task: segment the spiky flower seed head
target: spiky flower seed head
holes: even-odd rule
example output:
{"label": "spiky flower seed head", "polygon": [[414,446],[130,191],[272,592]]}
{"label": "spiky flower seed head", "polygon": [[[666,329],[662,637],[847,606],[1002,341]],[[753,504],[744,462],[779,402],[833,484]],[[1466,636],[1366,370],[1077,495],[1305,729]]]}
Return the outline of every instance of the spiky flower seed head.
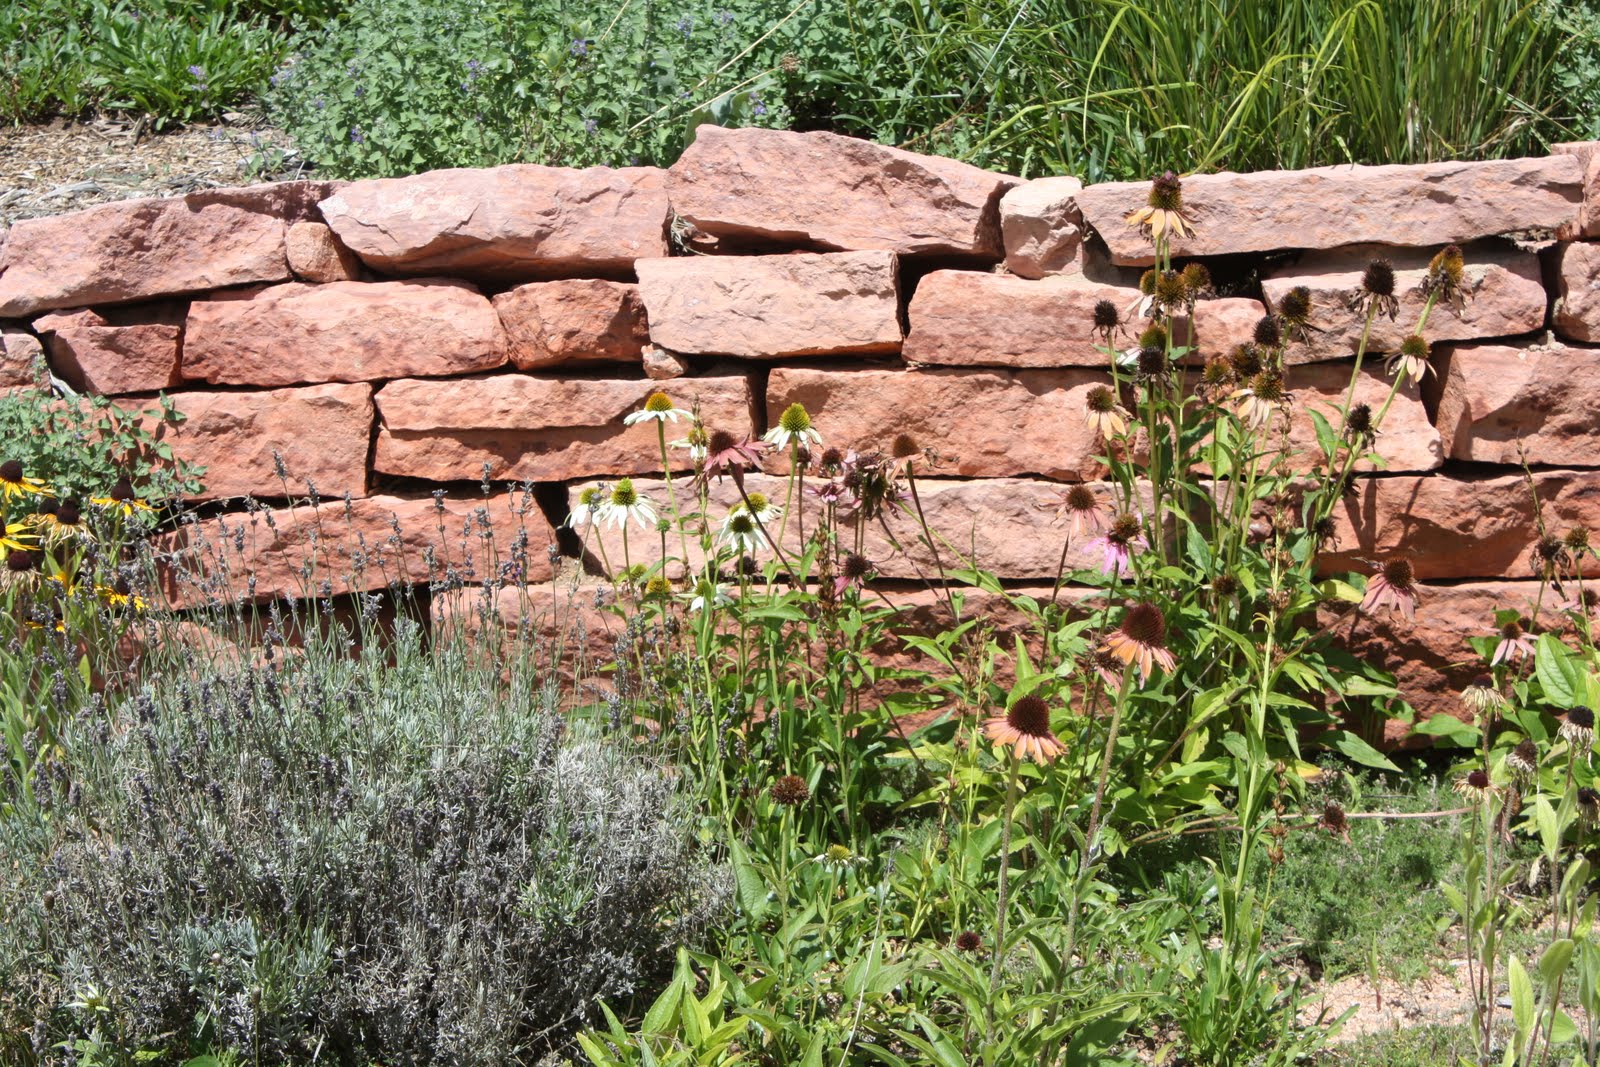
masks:
{"label": "spiky flower seed head", "polygon": [[1032,737],[1044,738],[1051,737],[1049,704],[1042,698],[1031,694],[1019,699],[1006,713],[1006,723],[1020,733]]}
{"label": "spiky flower seed head", "polygon": [[917,456],[922,451],[917,442],[910,434],[901,433],[894,438],[891,448],[891,453],[895,459],[904,459]]}
{"label": "spiky flower seed head", "polygon": [[1590,549],[1590,539],[1588,530],[1583,527],[1573,527],[1567,531],[1563,538],[1563,542],[1568,549],[1574,552],[1580,553]]}
{"label": "spiky flower seed head", "polygon": [[747,512],[741,510],[730,515],[727,521],[727,527],[730,532],[736,535],[752,535],[756,529],[753,519]]}
{"label": "spiky flower seed head", "polygon": [[1175,173],[1169,170],[1160,176],[1153,179],[1147,202],[1150,207],[1165,211],[1180,211],[1182,206],[1181,181]]}
{"label": "spiky flower seed head", "polygon": [[673,402],[667,394],[658,391],[650,394],[645,403],[644,410],[653,413],[660,413],[673,410],[674,406]]}
{"label": "spiky flower seed head", "polygon": [[1082,483],[1073,485],[1068,490],[1066,496],[1066,505],[1068,510],[1081,513],[1094,511],[1097,507],[1098,503],[1095,493]]}
{"label": "spiky flower seed head", "polygon": [[844,454],[836,447],[830,446],[822,451],[819,461],[822,468],[827,469],[840,467],[844,461]]}
{"label": "spiky flower seed head", "polygon": [[1382,566],[1381,573],[1384,579],[1392,586],[1400,590],[1406,590],[1411,588],[1415,580],[1414,566],[1406,559],[1393,559],[1388,561]]}
{"label": "spiky flower seed head", "polygon": [[1524,739],[1507,755],[1507,765],[1517,772],[1523,775],[1529,775],[1538,769],[1539,755],[1537,745],[1532,739]]}
{"label": "spiky flower seed head", "polygon": [[1276,316],[1269,314],[1261,317],[1257,322],[1254,328],[1253,338],[1256,344],[1269,348],[1276,348],[1282,340],[1282,333],[1281,326]]}
{"label": "spiky flower seed head", "polygon": [[769,794],[774,802],[784,807],[797,807],[807,802],[810,797],[810,790],[805,780],[797,775],[785,775],[775,780],[769,788]]}
{"label": "spiky flower seed head", "polygon": [[1322,516],[1313,523],[1311,530],[1319,545],[1325,544],[1333,540],[1337,532],[1337,521],[1331,516]]}
{"label": "spiky flower seed head", "polygon": [[1138,354],[1138,372],[1142,377],[1151,378],[1164,374],[1168,369],[1168,358],[1164,349],[1152,346],[1140,347]]}
{"label": "spiky flower seed head", "polygon": [[1508,622],[1500,628],[1500,633],[1503,638],[1515,640],[1523,635],[1524,630],[1519,621],[1514,620]]}
{"label": "spiky flower seed head", "polygon": [[1309,321],[1312,310],[1312,301],[1310,289],[1305,286],[1297,286],[1290,289],[1279,301],[1277,311],[1290,326],[1303,326]]}
{"label": "spiky flower seed head", "polygon": [[1154,323],[1141,332],[1138,339],[1138,343],[1141,348],[1149,347],[1162,348],[1166,347],[1169,336],[1166,329],[1158,323]]}
{"label": "spiky flower seed head", "polygon": [[1114,518],[1106,535],[1107,539],[1114,543],[1125,546],[1129,544],[1142,534],[1142,525],[1136,515],[1126,512],[1119,514]]}
{"label": "spiky flower seed head", "polygon": [[1211,582],[1212,591],[1223,597],[1235,595],[1239,588],[1239,582],[1236,576],[1230,573],[1224,573],[1216,576]]}
{"label": "spiky flower seed head", "polygon": [[1093,311],[1093,324],[1096,329],[1105,330],[1115,329],[1120,323],[1119,311],[1114,303],[1107,299],[1101,299],[1095,305]]}
{"label": "spiky flower seed head", "polygon": [[1348,829],[1348,819],[1343,807],[1336,801],[1331,799],[1325,802],[1320,825],[1331,832],[1337,834],[1345,834]]}
{"label": "spiky flower seed head", "polygon": [[1373,429],[1373,412],[1371,406],[1365,403],[1359,403],[1352,406],[1349,410],[1346,417],[1346,430],[1351,435],[1363,437],[1371,433]]}
{"label": "spiky flower seed head", "polygon": [[1488,773],[1481,769],[1475,769],[1467,775],[1467,782],[1471,787],[1479,789],[1484,789],[1488,787],[1490,783],[1490,779]]}
{"label": "spiky flower seed head", "polygon": [[1142,645],[1156,647],[1164,647],[1167,631],[1164,616],[1158,607],[1148,602],[1140,602],[1129,608],[1120,625],[1121,632],[1132,640]]}
{"label": "spiky flower seed head", "polygon": [[1264,401],[1277,402],[1285,397],[1283,374],[1275,369],[1268,368],[1255,375],[1250,382],[1250,389],[1254,396]]}
{"label": "spiky flower seed head", "polygon": [[1198,262],[1191,262],[1186,264],[1181,273],[1184,282],[1191,293],[1197,294],[1211,289],[1212,280],[1208,270],[1204,265]]}
{"label": "spiky flower seed head", "polygon": [[708,447],[711,454],[718,454],[733,448],[739,443],[737,438],[731,433],[725,430],[718,429],[710,432]]}
{"label": "spiky flower seed head", "polygon": [[122,503],[136,499],[130,481],[126,476],[119,478],[108,495],[111,500]]}
{"label": "spiky flower seed head", "polygon": [[1566,555],[1566,547],[1562,540],[1553,535],[1548,534],[1539,538],[1535,545],[1534,554],[1544,564],[1554,564],[1563,560]]}
{"label": "spiky flower seed head", "polygon": [[835,843],[828,846],[824,851],[823,859],[827,863],[836,867],[850,864],[856,858],[850,848],[842,844]]}
{"label": "spiky flower seed head", "polygon": [[1139,282],[1139,288],[1142,295],[1147,297],[1154,296],[1160,271],[1150,267],[1141,274]]}
{"label": "spiky flower seed head", "polygon": [[846,579],[859,580],[864,578],[872,571],[872,564],[867,558],[859,554],[852,553],[845,556],[841,564],[841,572]]}
{"label": "spiky flower seed head", "polygon": [[1234,347],[1229,354],[1228,358],[1236,377],[1242,379],[1252,377],[1260,371],[1262,364],[1261,355],[1258,349],[1252,344],[1241,344]]}
{"label": "spiky flower seed head", "polygon": [[1393,265],[1386,259],[1378,258],[1371,261],[1364,271],[1361,284],[1363,291],[1378,297],[1391,297],[1394,293],[1396,281]]}
{"label": "spiky flower seed head", "polygon": [[1174,271],[1164,271],[1156,278],[1154,297],[1157,303],[1166,308],[1174,308],[1184,304],[1190,299],[1190,292],[1181,275]]}
{"label": "spiky flower seed head", "polygon": [[669,579],[659,575],[650,577],[645,586],[644,597],[657,599],[666,598],[673,591]]}
{"label": "spiky flower seed head", "polygon": [[1401,357],[1408,359],[1427,361],[1430,355],[1430,347],[1426,339],[1419,335],[1413,334],[1403,340],[1399,348],[1399,353]]}
{"label": "spiky flower seed head", "polygon": [[959,951],[970,954],[977,954],[983,949],[983,938],[977,933],[970,930],[965,930],[957,935],[954,942],[955,946]]}
{"label": "spiky flower seed head", "polygon": [[1222,387],[1230,384],[1233,378],[1233,368],[1227,359],[1217,356],[1206,359],[1201,372],[1202,384],[1211,387]]}
{"label": "spiky flower seed head", "polygon": [[802,432],[811,428],[811,420],[804,406],[798,403],[792,403],[784,411],[780,417],[779,424],[782,429],[792,434]]}
{"label": "spiky flower seed head", "polygon": [[1089,411],[1096,413],[1103,414],[1115,411],[1118,405],[1116,396],[1109,386],[1100,385],[1092,388],[1086,396],[1085,402]]}
{"label": "spiky flower seed head", "polygon": [[1459,286],[1464,272],[1464,258],[1460,245],[1453,244],[1445,246],[1429,263],[1428,272],[1430,278],[1448,285]]}
{"label": "spiky flower seed head", "polygon": [[23,573],[33,570],[37,564],[36,552],[25,549],[17,549],[10,552],[6,557],[7,570],[13,573]]}
{"label": "spiky flower seed head", "polygon": [[20,482],[24,475],[24,469],[20,461],[10,460],[0,464],[0,481],[15,483]]}
{"label": "spiky flower seed head", "polygon": [[763,513],[769,508],[770,504],[769,498],[764,494],[758,491],[753,491],[748,494],[748,509],[757,514]]}
{"label": "spiky flower seed head", "polygon": [[56,521],[60,524],[66,526],[75,526],[81,523],[81,507],[77,501],[70,499],[61,501],[56,511]]}
{"label": "spiky flower seed head", "polygon": [[1573,707],[1567,712],[1566,721],[1574,726],[1584,729],[1593,729],[1595,721],[1594,712],[1586,706],[1579,705]]}
{"label": "spiky flower seed head", "polygon": [[638,503],[639,498],[631,479],[622,477],[612,489],[610,502],[614,506],[623,508],[632,507]]}

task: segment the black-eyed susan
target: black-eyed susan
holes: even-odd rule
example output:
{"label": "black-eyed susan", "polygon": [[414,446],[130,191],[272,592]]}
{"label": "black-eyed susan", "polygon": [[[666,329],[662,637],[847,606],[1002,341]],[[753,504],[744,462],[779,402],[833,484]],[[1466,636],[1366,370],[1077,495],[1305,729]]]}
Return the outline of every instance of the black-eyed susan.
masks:
{"label": "black-eyed susan", "polygon": [[92,503],[103,508],[119,512],[125,520],[140,514],[152,513],[154,509],[148,504],[138,498],[128,477],[120,477],[106,496],[91,498]]}
{"label": "black-eyed susan", "polygon": [[22,462],[15,460],[10,460],[0,464],[0,500],[8,501],[21,497],[50,495],[44,482],[26,475]]}

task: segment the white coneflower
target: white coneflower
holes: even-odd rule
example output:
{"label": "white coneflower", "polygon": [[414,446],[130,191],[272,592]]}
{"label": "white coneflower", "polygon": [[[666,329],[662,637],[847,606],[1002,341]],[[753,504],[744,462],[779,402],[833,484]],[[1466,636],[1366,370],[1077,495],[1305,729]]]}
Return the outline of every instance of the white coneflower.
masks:
{"label": "white coneflower", "polygon": [[814,429],[809,415],[804,406],[798,403],[792,403],[782,412],[777,425],[769,429],[762,439],[779,449],[785,449],[797,441],[801,446],[820,445],[821,441],[820,433]]}
{"label": "white coneflower", "polygon": [[692,462],[699,463],[705,460],[709,453],[710,435],[703,426],[697,423],[689,431],[685,438],[671,442],[672,447],[686,449]]}
{"label": "white coneflower", "polygon": [[577,505],[570,513],[565,524],[568,528],[577,529],[585,525],[595,522],[607,504],[607,493],[604,485],[584,487],[579,493]]}
{"label": "white coneflower", "polygon": [[1594,734],[1594,713],[1589,707],[1578,705],[1568,710],[1558,730],[1559,736],[1577,748],[1587,751],[1592,745]]}
{"label": "white coneflower", "polygon": [[761,543],[761,536],[755,522],[747,511],[741,509],[730,513],[722,525],[720,539],[738,552],[746,554],[754,554]]}
{"label": "white coneflower", "polygon": [[630,478],[623,478],[614,486],[606,503],[600,509],[600,521],[610,521],[616,529],[624,527],[630,519],[636,522],[642,527],[653,532],[657,529],[658,517],[650,502],[638,494]]}
{"label": "white coneflower", "polygon": [[783,508],[770,500],[763,492],[750,492],[747,497],[748,505],[743,501],[734,505],[724,523],[722,528],[726,531],[728,524],[736,515],[748,511],[761,525],[767,525],[775,522],[782,517]]}
{"label": "white coneflower", "polygon": [[1404,376],[1411,379],[1418,380],[1433,372],[1430,361],[1431,351],[1429,343],[1419,335],[1412,335],[1405,338],[1394,355],[1390,357],[1388,364],[1391,374],[1398,370]]}
{"label": "white coneflower", "polygon": [[1106,439],[1126,433],[1129,413],[1118,401],[1117,394],[1109,386],[1097,385],[1089,390],[1085,398],[1085,426]]}
{"label": "white coneflower", "polygon": [[623,420],[625,425],[634,425],[645,421],[676,422],[679,417],[692,417],[692,413],[675,407],[673,402],[668,395],[662,392],[654,392],[647,399],[643,408],[626,416]]}
{"label": "white coneflower", "polygon": [[696,586],[688,608],[691,613],[697,613],[703,610],[725,607],[733,604],[734,600],[725,593],[721,586],[707,579],[701,579]]}

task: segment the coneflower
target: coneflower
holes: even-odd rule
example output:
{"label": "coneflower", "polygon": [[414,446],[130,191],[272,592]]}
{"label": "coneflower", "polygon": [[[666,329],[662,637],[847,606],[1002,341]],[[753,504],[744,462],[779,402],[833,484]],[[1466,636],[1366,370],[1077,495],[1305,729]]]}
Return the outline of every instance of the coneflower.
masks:
{"label": "coneflower", "polygon": [[1562,539],[1550,534],[1543,534],[1535,543],[1533,550],[1534,571],[1546,577],[1554,577],[1564,572],[1571,566],[1572,558],[1566,545]]}
{"label": "coneflower", "polygon": [[1213,290],[1212,279],[1207,268],[1201,263],[1192,260],[1182,268],[1181,277],[1192,298],[1210,295]]}
{"label": "coneflower", "polygon": [[1569,709],[1563,719],[1558,731],[1559,736],[1575,747],[1587,751],[1592,745],[1594,733],[1594,712],[1586,706],[1578,705]]}
{"label": "coneflower", "polygon": [[1472,803],[1481,803],[1495,794],[1496,790],[1491,781],[1489,774],[1484,769],[1475,769],[1455,781],[1454,790]]}
{"label": "coneflower", "polygon": [[1085,425],[1105,439],[1120,436],[1126,432],[1129,414],[1119,403],[1115,392],[1109,386],[1097,385],[1090,389],[1085,398]]}
{"label": "coneflower", "polygon": [[1349,825],[1347,816],[1342,806],[1336,801],[1331,799],[1325,802],[1323,812],[1318,825],[1330,833],[1342,838],[1347,844],[1349,840]]}
{"label": "coneflower", "polygon": [[1145,235],[1159,243],[1168,232],[1182,240],[1192,232],[1194,223],[1184,210],[1180,178],[1170,170],[1152,181],[1146,205],[1126,214],[1125,221],[1140,228]]}
{"label": "coneflower", "polygon": [[1578,810],[1585,823],[1592,826],[1600,821],[1600,792],[1591,787],[1581,787],[1577,790],[1576,797]]}
{"label": "coneflower", "polygon": [[1190,306],[1194,300],[1181,274],[1170,270],[1161,272],[1157,277],[1153,297],[1154,304],[1170,314],[1174,314]]}
{"label": "coneflower", "polygon": [[1384,563],[1377,573],[1369,580],[1361,609],[1370,613],[1386,608],[1397,610],[1408,619],[1414,619],[1418,597],[1418,590],[1415,583],[1415,572],[1411,563],[1403,559],[1395,559]]}
{"label": "coneflower", "polygon": [[773,781],[769,788],[769,794],[774,803],[786,807],[797,807],[806,803],[811,795],[809,787],[804,779],[796,775],[784,775]]}
{"label": "coneflower", "polygon": [[1150,381],[1166,375],[1171,367],[1167,352],[1164,348],[1152,346],[1144,346],[1137,349],[1136,376],[1142,381]]}
{"label": "coneflower", "polygon": [[1246,387],[1234,394],[1239,401],[1238,417],[1251,431],[1261,431],[1270,425],[1274,415],[1288,399],[1282,373],[1273,368],[1266,368],[1250,378]]}
{"label": "coneflower", "polygon": [[1422,286],[1423,293],[1448,303],[1459,314],[1464,308],[1464,260],[1461,248],[1457,245],[1451,244],[1442,249],[1430,261]]}
{"label": "coneflower", "polygon": [[1533,656],[1535,652],[1535,646],[1519,620],[1510,620],[1500,627],[1499,640],[1491,658],[1491,666]]}
{"label": "coneflower", "polygon": [[1235,380],[1232,364],[1225,356],[1213,355],[1205,360],[1201,371],[1199,391],[1208,402],[1214,403],[1226,396],[1232,391]]}
{"label": "coneflower", "polygon": [[1071,535],[1075,540],[1087,533],[1099,533],[1103,527],[1100,502],[1096,493],[1086,485],[1080,483],[1072,486],[1062,495],[1056,513],[1058,517],[1068,517]]}
{"label": "coneflower", "polygon": [[1309,531],[1314,541],[1317,551],[1322,551],[1330,547],[1337,547],[1337,537],[1338,527],[1337,522],[1331,515],[1324,515],[1315,520]]}
{"label": "coneflower", "polygon": [[793,443],[804,445],[821,445],[821,434],[813,428],[811,419],[805,407],[799,403],[791,403],[781,414],[777,425],[772,427],[763,437],[764,441],[779,449],[787,448]]}
{"label": "coneflower", "polygon": [[1267,314],[1258,319],[1253,331],[1253,339],[1256,344],[1269,349],[1278,347],[1283,339],[1282,325],[1276,315]]}
{"label": "coneflower", "polygon": [[633,425],[644,421],[675,422],[681,417],[693,417],[691,412],[677,409],[668,395],[658,391],[650,394],[641,410],[631,413],[623,419],[625,425]]}
{"label": "coneflower", "polygon": [[1227,357],[1235,377],[1241,380],[1251,378],[1262,370],[1262,360],[1260,351],[1254,344],[1247,343],[1234,346]]}
{"label": "coneflower", "polygon": [[724,472],[733,475],[735,482],[741,484],[744,469],[759,465],[761,455],[766,447],[764,443],[752,440],[748,437],[740,438],[724,430],[712,430],[708,438],[704,472],[706,476],[716,475],[720,478]]}
{"label": "coneflower", "polygon": [[1155,665],[1171,672],[1175,667],[1175,658],[1166,646],[1167,626],[1163,613],[1156,605],[1146,602],[1135,603],[1126,611],[1118,628],[1105,639],[1105,648],[1126,664],[1134,664],[1142,680],[1148,681]]}
{"label": "coneflower", "polygon": [[1505,757],[1506,766],[1516,777],[1525,781],[1531,779],[1537,772],[1540,759],[1537,744],[1531,739],[1523,739]]}
{"label": "coneflower", "polygon": [[1017,700],[1004,716],[991,717],[984,722],[983,731],[986,738],[993,743],[1010,748],[1017,760],[1030,759],[1041,765],[1052,761],[1065,751],[1065,747],[1051,731],[1049,706],[1043,698],[1030,694]]}
{"label": "coneflower", "polygon": [[1399,303],[1396,294],[1396,278],[1393,266],[1387,259],[1379,257],[1371,261],[1365,269],[1360,286],[1352,296],[1350,302],[1353,309],[1363,314],[1371,310],[1373,314],[1385,314],[1392,322],[1398,315]]}
{"label": "coneflower", "polygon": [[1085,548],[1090,551],[1100,550],[1103,555],[1101,573],[1121,578],[1132,572],[1132,556],[1150,547],[1139,518],[1131,513],[1123,512],[1116,516],[1103,534],[1086,543]]}
{"label": "coneflower", "polygon": [[1479,674],[1462,690],[1462,698],[1467,705],[1480,714],[1484,714],[1497,709],[1504,704],[1504,697],[1495,684],[1491,675]]}
{"label": "coneflower", "polygon": [[873,566],[867,558],[859,554],[852,553],[845,556],[840,565],[840,572],[834,583],[834,597],[840,596],[848,589],[853,588],[860,589],[872,572]]}
{"label": "coneflower", "polygon": [[1296,286],[1287,291],[1278,301],[1277,312],[1290,338],[1295,339],[1302,339],[1306,331],[1311,330],[1310,320],[1313,310],[1313,303],[1310,289],[1305,286]]}
{"label": "coneflower", "polygon": [[1111,345],[1115,334],[1121,326],[1121,318],[1117,307],[1110,299],[1100,299],[1094,306],[1092,315],[1093,329],[1105,345]]}
{"label": "coneflower", "polygon": [[15,460],[11,460],[0,463],[0,500],[8,501],[16,497],[31,495],[45,495],[44,483],[36,479],[26,476],[22,462]]}
{"label": "coneflower", "polygon": [[969,954],[979,954],[983,948],[983,938],[977,933],[967,929],[958,934],[954,940],[954,945],[957,950]]}
{"label": "coneflower", "polygon": [[1351,406],[1346,415],[1343,431],[1344,438],[1356,449],[1364,449],[1370,445],[1376,434],[1374,415],[1371,406],[1365,403],[1358,403]]}
{"label": "coneflower", "polygon": [[1395,354],[1388,359],[1388,368],[1390,373],[1399,372],[1403,377],[1419,380],[1432,372],[1432,367],[1430,362],[1431,350],[1429,343],[1422,336],[1414,334],[1403,339]]}

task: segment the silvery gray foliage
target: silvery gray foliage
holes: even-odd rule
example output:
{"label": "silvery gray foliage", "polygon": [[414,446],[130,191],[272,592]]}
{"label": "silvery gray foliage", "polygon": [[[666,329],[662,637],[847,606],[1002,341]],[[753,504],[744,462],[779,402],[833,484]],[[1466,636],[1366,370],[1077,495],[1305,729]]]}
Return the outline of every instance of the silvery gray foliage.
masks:
{"label": "silvery gray foliage", "polygon": [[[319,645],[243,666],[170,672],[115,713],[90,709],[68,728],[64,763],[77,773],[44,790],[43,812],[0,817],[0,910],[0,1022],[8,1033],[72,1037],[97,1022],[126,1046],[185,1051],[194,1036],[261,1062],[503,1065],[535,1062],[589,1016],[601,998],[619,998],[659,972],[663,951],[713,917],[728,898],[727,877],[700,861],[672,778],[644,754],[570,730],[555,707],[555,691],[515,665],[460,645],[426,649],[415,625],[402,621],[391,664],[343,659]],[[92,989],[110,1008],[94,1019],[66,1006]],[[58,1055],[38,1042],[33,1051],[44,1063]]]}

